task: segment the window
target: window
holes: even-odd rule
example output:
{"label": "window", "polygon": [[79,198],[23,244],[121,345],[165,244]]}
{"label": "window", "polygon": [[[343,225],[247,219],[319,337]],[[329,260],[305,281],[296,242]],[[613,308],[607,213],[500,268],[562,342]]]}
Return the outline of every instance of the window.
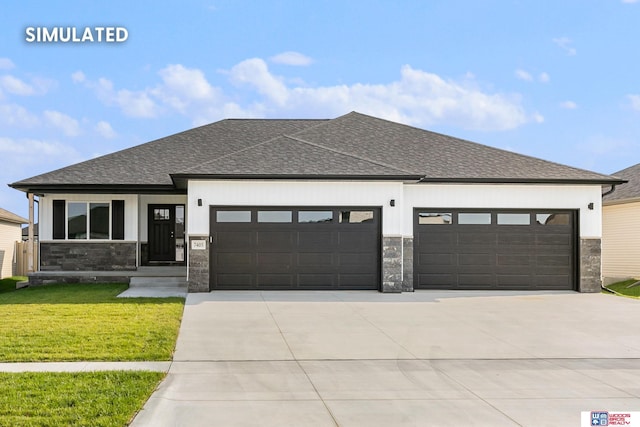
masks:
{"label": "window", "polygon": [[530,213],[497,213],[497,225],[530,225]]}
{"label": "window", "polygon": [[68,202],[64,200],[53,200],[52,238],[56,240],[125,240],[125,200],[113,200],[109,202]]}
{"label": "window", "polygon": [[292,223],[292,211],[258,211],[257,219],[259,223]]}
{"label": "window", "polygon": [[168,221],[171,219],[170,216],[170,209],[164,208],[154,208],[153,213],[155,222],[156,221]]}
{"label": "window", "polygon": [[[66,202],[66,218],[64,208],[65,200],[54,200],[53,238],[74,240],[107,240],[111,239],[118,240],[124,240],[124,200],[115,200],[111,202]],[[112,203],[115,211],[111,212]],[[66,233],[63,231],[66,225]]]}
{"label": "window", "polygon": [[373,221],[374,217],[374,212],[370,210],[350,210],[348,211],[340,211],[339,220],[340,223],[360,223]]}
{"label": "window", "polygon": [[567,213],[537,213],[536,216],[536,223],[540,225],[570,225],[570,215]]}
{"label": "window", "polygon": [[69,202],[67,208],[67,235],[68,239],[87,239],[87,203],[81,203]]}
{"label": "window", "polygon": [[333,211],[298,211],[298,223],[325,223],[333,221]]}
{"label": "window", "polygon": [[90,218],[89,222],[90,228],[90,239],[109,239],[109,203],[90,203],[89,206]]}
{"label": "window", "polygon": [[458,213],[458,224],[488,225],[491,224],[491,213]]}
{"label": "window", "polygon": [[231,210],[227,211],[216,211],[216,221],[220,223],[247,223],[251,222],[251,211],[242,211]]}
{"label": "window", "polygon": [[452,224],[452,213],[440,213],[422,212],[418,212],[418,224]]}

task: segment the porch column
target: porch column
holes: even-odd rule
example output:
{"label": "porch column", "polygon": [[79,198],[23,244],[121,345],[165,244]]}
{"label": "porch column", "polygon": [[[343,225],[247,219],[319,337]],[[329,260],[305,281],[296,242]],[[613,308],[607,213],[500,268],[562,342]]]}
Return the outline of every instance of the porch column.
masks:
{"label": "porch column", "polygon": [[29,216],[27,253],[27,267],[28,272],[34,272],[34,233],[34,194],[29,192],[27,195],[29,202]]}

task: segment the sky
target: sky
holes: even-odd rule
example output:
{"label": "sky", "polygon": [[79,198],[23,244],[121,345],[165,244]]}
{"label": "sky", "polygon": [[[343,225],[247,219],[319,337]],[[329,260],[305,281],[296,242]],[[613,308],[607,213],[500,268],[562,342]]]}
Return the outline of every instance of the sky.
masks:
{"label": "sky", "polygon": [[[570,0],[556,1],[510,0],[343,0],[289,1],[207,0],[155,1],[24,0],[4,3],[0,15],[0,184],[0,207],[26,217],[29,209],[24,193],[9,188],[6,184],[226,118],[333,118],[356,111],[504,149],[610,175],[640,161],[640,0]],[[30,35],[41,29],[74,28],[79,40],[87,29],[94,42],[29,42]],[[126,41],[98,41],[98,28],[113,27],[126,30]]]}

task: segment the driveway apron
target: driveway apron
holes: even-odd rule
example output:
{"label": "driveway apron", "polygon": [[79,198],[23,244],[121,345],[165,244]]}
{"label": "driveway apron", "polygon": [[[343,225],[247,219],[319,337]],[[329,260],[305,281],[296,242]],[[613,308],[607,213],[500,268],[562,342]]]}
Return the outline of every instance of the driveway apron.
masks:
{"label": "driveway apron", "polygon": [[640,409],[640,327],[640,301],[606,295],[565,292],[478,292],[422,291],[399,294],[383,294],[375,292],[242,292],[189,293],[174,357],[168,375],[131,424],[135,426],[501,426],[580,425],[580,411],[607,410],[631,411]]}

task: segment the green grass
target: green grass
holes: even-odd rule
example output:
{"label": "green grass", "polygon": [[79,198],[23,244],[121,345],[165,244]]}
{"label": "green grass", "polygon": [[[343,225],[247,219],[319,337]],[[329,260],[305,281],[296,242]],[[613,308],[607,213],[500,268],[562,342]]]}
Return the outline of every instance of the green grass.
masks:
{"label": "green grass", "polygon": [[61,361],[148,361],[171,360],[183,311],[184,298],[115,298],[127,288],[126,284],[62,284],[24,289],[0,294],[0,362]]}
{"label": "green grass", "polygon": [[19,276],[15,276],[13,277],[5,278],[0,280],[0,293],[12,292],[16,290],[16,284],[21,281],[26,281],[28,277]]}
{"label": "green grass", "polygon": [[120,371],[107,372],[59,373],[0,373],[0,426],[24,427],[93,426],[97,427],[116,426],[120,427],[128,425],[135,413],[139,411],[165,374],[156,372]]}
{"label": "green grass", "polygon": [[628,286],[637,282],[639,280],[633,279],[628,280],[612,284],[605,287],[605,289],[610,291],[616,294],[633,298],[640,298],[640,286],[628,287]]}

